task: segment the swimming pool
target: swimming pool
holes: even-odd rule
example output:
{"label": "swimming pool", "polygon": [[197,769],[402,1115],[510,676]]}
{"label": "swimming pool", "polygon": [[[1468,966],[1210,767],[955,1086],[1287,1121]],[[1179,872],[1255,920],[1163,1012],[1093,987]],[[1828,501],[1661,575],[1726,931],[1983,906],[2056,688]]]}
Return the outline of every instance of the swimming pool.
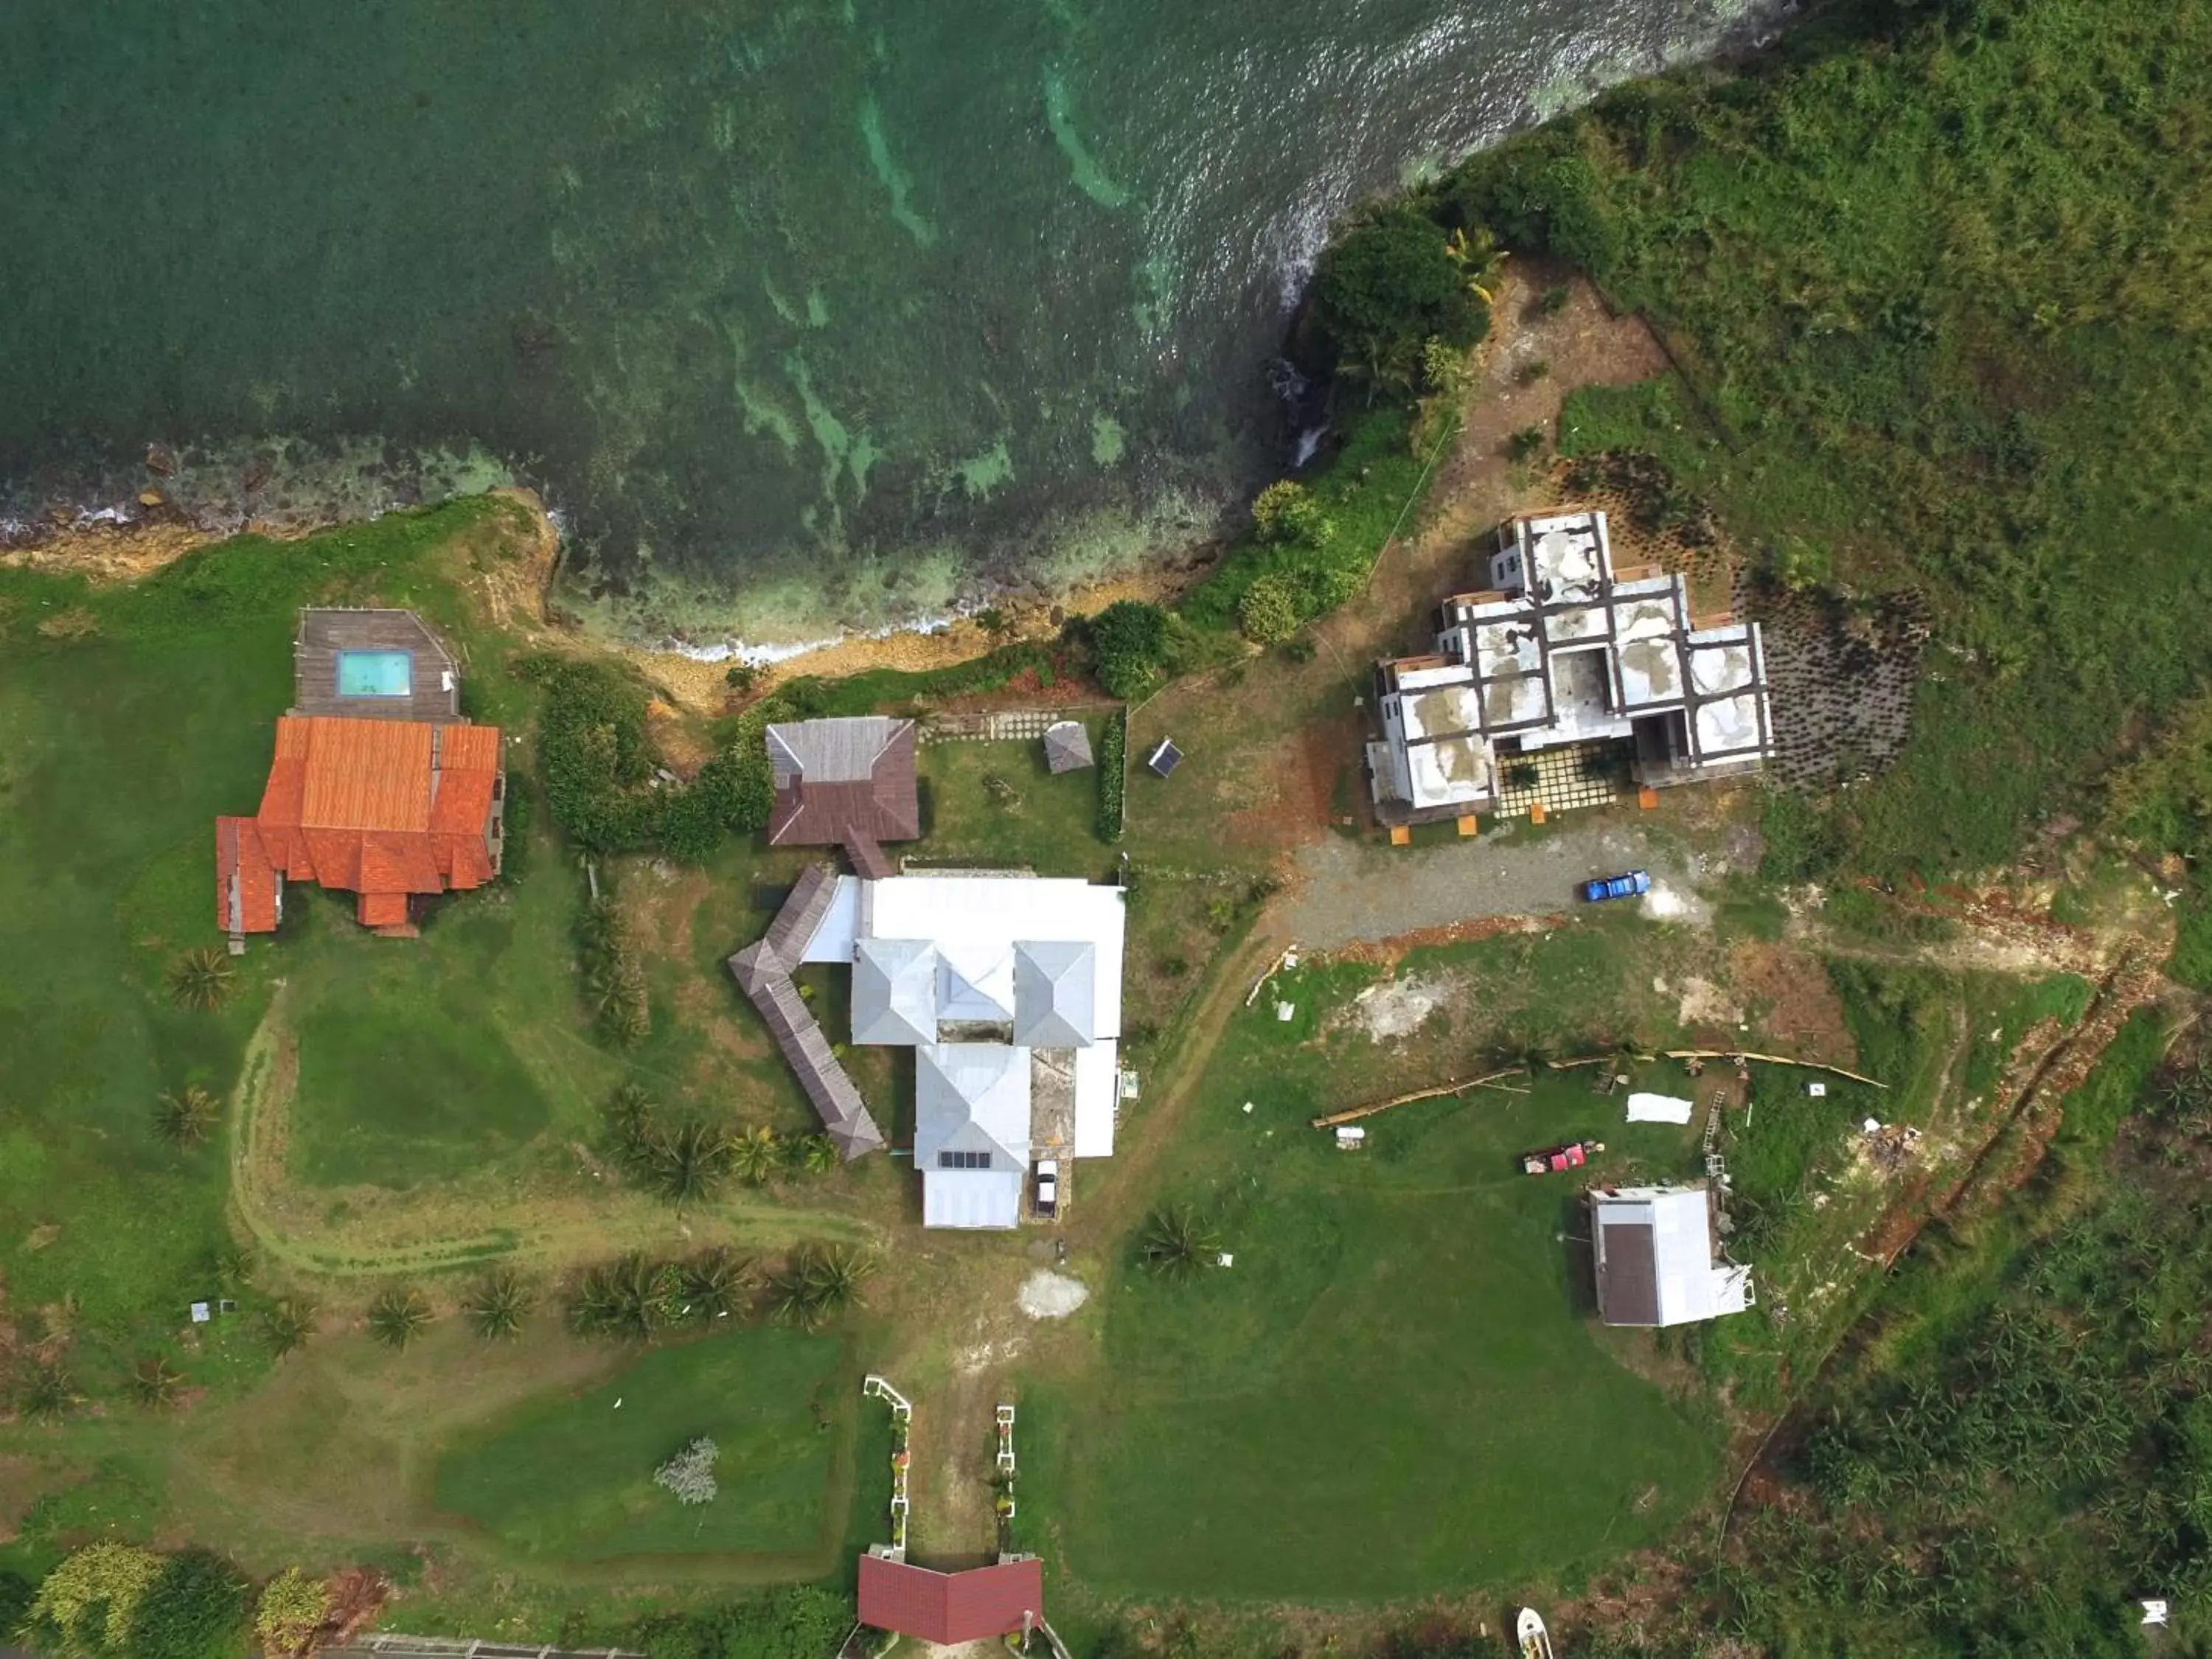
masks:
{"label": "swimming pool", "polygon": [[376,697],[400,697],[411,694],[411,653],[399,650],[373,651],[343,651],[337,653],[337,694],[341,696]]}

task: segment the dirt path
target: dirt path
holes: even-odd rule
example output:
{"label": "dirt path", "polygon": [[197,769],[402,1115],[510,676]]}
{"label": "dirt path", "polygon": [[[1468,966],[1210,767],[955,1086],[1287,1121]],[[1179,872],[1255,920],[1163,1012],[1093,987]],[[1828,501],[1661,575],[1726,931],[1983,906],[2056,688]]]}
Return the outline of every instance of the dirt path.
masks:
{"label": "dirt path", "polygon": [[695,1208],[683,1215],[633,1192],[578,1193],[505,1200],[486,1194],[447,1192],[424,1198],[382,1194],[355,1213],[328,1194],[301,1194],[289,1185],[285,1162],[298,1058],[288,1020],[289,988],[279,988],[247,1047],[228,1117],[233,1209],[246,1231],[270,1261],[295,1273],[343,1281],[426,1273],[491,1260],[549,1269],[632,1249],[678,1251],[722,1242],[756,1249],[810,1241],[874,1243],[883,1231],[848,1216],[733,1200]]}

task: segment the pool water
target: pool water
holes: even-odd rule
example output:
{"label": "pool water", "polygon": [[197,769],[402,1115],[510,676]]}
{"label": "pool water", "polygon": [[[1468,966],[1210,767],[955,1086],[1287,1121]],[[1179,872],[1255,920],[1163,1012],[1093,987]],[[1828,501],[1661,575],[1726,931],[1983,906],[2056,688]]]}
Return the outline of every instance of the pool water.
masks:
{"label": "pool water", "polygon": [[411,654],[404,651],[348,651],[337,653],[337,692],[340,696],[392,697],[410,696],[411,690]]}

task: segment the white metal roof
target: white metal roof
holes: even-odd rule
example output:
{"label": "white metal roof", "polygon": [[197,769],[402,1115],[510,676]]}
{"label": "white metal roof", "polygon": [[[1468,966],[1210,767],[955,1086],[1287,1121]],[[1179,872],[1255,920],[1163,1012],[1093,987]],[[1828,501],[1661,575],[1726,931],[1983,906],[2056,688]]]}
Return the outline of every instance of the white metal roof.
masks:
{"label": "white metal roof", "polygon": [[1079,1047],[1091,1044],[1095,1036],[1097,947],[1087,941],[1021,941],[1015,945],[1013,1042],[1034,1048]]}
{"label": "white metal roof", "polygon": [[925,1170],[923,1173],[923,1223],[926,1227],[975,1230],[1010,1230],[1018,1225],[1025,1171]]}
{"label": "white metal roof", "polygon": [[806,963],[849,963],[854,962],[859,922],[860,878],[849,875],[836,876],[831,903],[811,938],[805,943],[800,960]]}
{"label": "white metal roof", "polygon": [[851,996],[851,1038],[856,1043],[902,1046],[934,1042],[937,1039],[939,963],[934,948],[927,941],[902,939],[860,940],[855,949]]}
{"label": "white metal roof", "polygon": [[1101,1158],[1113,1155],[1119,1087],[1118,1043],[1108,1040],[1074,1050],[1074,1118],[1073,1155],[1078,1158]]}
{"label": "white metal roof", "polygon": [[996,1042],[917,1046],[915,1160],[926,1172],[935,1172],[939,1152],[982,1153],[990,1157],[992,1168],[1026,1169],[1030,1153],[1030,1065],[1029,1050]]}
{"label": "white metal roof", "polygon": [[1695,1322],[1745,1310],[1753,1301],[1748,1268],[1715,1261],[1708,1192],[1702,1188],[1625,1188],[1616,1194],[1599,1194],[1594,1213],[1599,1227],[1650,1227],[1656,1291],[1657,1322],[1661,1327]]}
{"label": "white metal roof", "polygon": [[[1123,889],[1070,878],[914,873],[866,882],[861,886],[859,936],[930,940],[981,1006],[996,998],[1006,1021],[1013,1018],[1013,957],[1018,943],[1056,941],[1089,944],[1096,949],[1095,1006],[1090,1024],[1094,1037],[1119,1036],[1126,912]],[[994,1018],[956,1013],[941,1004],[941,1018]]]}

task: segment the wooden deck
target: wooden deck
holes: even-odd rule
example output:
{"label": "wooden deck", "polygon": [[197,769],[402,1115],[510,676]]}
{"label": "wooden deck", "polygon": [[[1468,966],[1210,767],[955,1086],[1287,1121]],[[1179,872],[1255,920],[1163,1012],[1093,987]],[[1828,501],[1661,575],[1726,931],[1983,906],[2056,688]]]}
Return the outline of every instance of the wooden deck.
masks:
{"label": "wooden deck", "polygon": [[[404,610],[313,608],[302,611],[295,647],[295,714],[452,723],[459,722],[459,673],[451,654],[414,613]],[[340,696],[337,690],[337,659],[341,651],[406,651],[411,659],[410,694],[404,696]]]}

